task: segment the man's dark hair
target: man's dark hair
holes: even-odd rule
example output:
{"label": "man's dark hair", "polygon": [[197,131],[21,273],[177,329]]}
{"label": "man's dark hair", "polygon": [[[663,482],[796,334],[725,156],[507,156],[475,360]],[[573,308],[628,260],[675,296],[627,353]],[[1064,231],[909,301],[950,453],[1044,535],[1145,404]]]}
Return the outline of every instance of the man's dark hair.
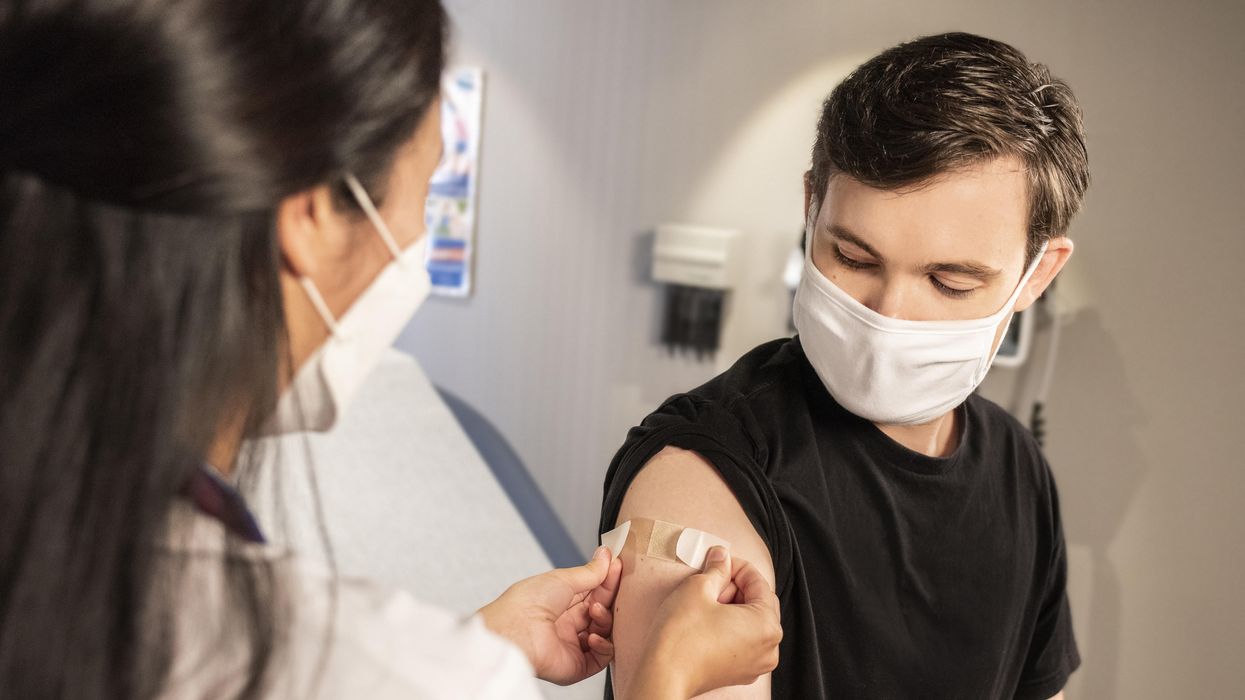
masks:
{"label": "man's dark hair", "polygon": [[1029,182],[1029,258],[1045,240],[1065,233],[1090,181],[1081,110],[1068,84],[1050,74],[1046,66],[1029,62],[1019,50],[1002,42],[962,32],[917,38],[889,49],[861,65],[834,89],[823,105],[813,151],[811,176],[814,202],[823,198],[831,176],[843,174],[875,188],[897,190],[925,183],[937,175],[1003,156],[1017,156],[1027,167]]}

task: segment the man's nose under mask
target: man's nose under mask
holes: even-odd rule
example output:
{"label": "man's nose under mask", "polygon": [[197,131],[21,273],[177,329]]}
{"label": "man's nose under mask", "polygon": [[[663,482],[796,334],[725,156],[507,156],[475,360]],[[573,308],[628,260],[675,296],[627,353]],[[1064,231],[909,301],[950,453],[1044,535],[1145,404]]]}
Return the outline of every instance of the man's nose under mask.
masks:
{"label": "man's nose under mask", "polygon": [[911,321],[884,316],[860,303],[824,276],[811,260],[815,214],[810,215],[806,238],[806,252],[803,273],[794,302],[793,317],[805,355],[831,396],[848,411],[877,424],[918,424],[931,422],[960,405],[982,383],[998,349],[993,346],[998,328],[1010,314],[1047,248],[1045,243],[1005,304],[989,317],[959,321]]}

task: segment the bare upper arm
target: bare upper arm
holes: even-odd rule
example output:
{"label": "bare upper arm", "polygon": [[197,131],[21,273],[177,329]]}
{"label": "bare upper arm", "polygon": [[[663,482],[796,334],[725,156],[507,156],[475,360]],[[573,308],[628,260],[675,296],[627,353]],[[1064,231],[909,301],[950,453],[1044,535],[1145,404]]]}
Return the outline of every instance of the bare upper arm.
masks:
{"label": "bare upper arm", "polygon": [[[726,483],[715,468],[698,453],[667,446],[645,465],[628,488],[615,525],[636,518],[656,519],[698,529],[718,536],[731,543],[731,554],[751,562],[774,587],[775,577],[770,552]],[[616,694],[625,699],[627,685],[643,652],[646,634],[656,610],[669,593],[695,571],[681,563],[646,557],[623,555],[623,579],[615,603],[613,676]],[[768,674],[752,685],[726,688],[698,697],[709,698],[769,698],[770,685]]]}

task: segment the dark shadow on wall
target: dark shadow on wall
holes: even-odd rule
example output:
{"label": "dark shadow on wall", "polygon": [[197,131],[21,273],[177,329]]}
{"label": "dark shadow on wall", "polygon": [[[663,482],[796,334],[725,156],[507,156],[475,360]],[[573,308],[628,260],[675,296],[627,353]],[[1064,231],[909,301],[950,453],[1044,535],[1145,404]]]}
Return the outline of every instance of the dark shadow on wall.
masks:
{"label": "dark shadow on wall", "polygon": [[652,278],[653,252],[656,236],[654,229],[633,234],[632,241],[629,282],[638,287],[651,290],[644,316],[646,321],[644,333],[645,342],[655,346],[661,343],[662,321],[665,299],[663,292],[664,285],[657,282]]}
{"label": "dark shadow on wall", "polygon": [[1071,571],[1072,586],[1089,585],[1088,620],[1076,620],[1077,627],[1087,633],[1081,648],[1083,664],[1077,674],[1080,697],[1108,699],[1117,697],[1122,619],[1121,595],[1125,586],[1108,555],[1127,511],[1150,468],[1136,438],[1147,422],[1124,371],[1122,352],[1104,326],[1097,310],[1084,310],[1069,319],[1064,327],[1056,387],[1049,402],[1047,453],[1057,480],[1066,539],[1071,549],[1087,548],[1090,555],[1090,571]]}

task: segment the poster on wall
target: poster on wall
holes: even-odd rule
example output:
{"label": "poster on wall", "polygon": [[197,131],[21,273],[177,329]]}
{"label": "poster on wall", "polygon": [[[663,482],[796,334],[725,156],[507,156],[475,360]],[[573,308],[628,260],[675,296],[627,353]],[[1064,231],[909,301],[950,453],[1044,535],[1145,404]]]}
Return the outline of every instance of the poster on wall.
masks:
{"label": "poster on wall", "polygon": [[483,73],[479,67],[462,67],[449,70],[443,78],[442,101],[442,129],[445,151],[443,159],[432,177],[426,208],[426,224],[429,237],[427,264],[434,294],[453,297],[467,297],[471,291],[482,101]]}

